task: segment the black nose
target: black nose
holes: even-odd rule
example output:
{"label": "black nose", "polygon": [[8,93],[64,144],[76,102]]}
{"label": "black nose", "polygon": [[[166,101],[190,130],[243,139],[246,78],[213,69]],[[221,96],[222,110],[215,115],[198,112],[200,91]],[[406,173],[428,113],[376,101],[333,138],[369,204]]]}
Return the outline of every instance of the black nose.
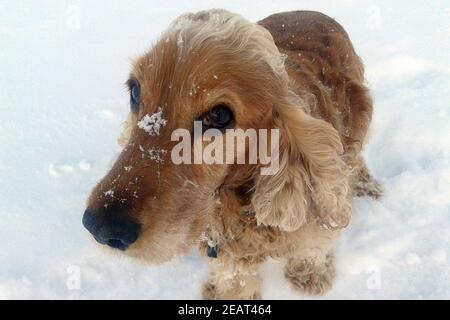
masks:
{"label": "black nose", "polygon": [[82,222],[85,228],[93,235],[97,242],[104,244],[116,249],[125,250],[133,243],[137,240],[140,229],[140,225],[132,221],[121,219],[110,214],[96,214],[88,209],[84,212]]}

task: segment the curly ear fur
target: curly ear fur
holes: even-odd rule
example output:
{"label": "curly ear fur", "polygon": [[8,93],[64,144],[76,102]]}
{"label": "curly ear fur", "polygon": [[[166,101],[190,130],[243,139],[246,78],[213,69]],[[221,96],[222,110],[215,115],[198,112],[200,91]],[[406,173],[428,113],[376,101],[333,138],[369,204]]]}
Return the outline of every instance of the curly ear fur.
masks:
{"label": "curly ear fur", "polygon": [[328,123],[307,114],[299,107],[293,106],[282,106],[274,109],[274,126],[280,129],[280,169],[274,176],[259,176],[256,181],[255,190],[252,201],[258,223],[278,227],[284,231],[293,231],[313,219],[320,225],[330,229],[336,229],[346,227],[351,216],[350,203],[348,197],[348,180],[347,167],[342,158],[343,149],[338,132]]}

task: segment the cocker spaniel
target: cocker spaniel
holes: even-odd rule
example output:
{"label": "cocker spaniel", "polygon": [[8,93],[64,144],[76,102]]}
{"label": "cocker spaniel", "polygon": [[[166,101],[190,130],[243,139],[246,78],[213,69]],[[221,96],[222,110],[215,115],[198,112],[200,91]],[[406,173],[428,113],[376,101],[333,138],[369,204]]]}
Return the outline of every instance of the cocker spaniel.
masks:
{"label": "cocker spaniel", "polygon": [[[334,271],[331,245],[351,220],[351,197],[368,195],[376,198],[381,195],[381,188],[370,175],[361,154],[372,115],[372,102],[364,80],[363,64],[355,52],[346,32],[336,21],[319,12],[299,11],[275,14],[257,23],[252,23],[224,9],[185,14],[176,19],[150,51],[135,61],[128,83],[131,109],[119,142],[123,150],[109,172],[94,188],[89,198],[82,222],[99,243],[121,250],[127,255],[155,263],[161,263],[186,252],[194,246],[199,246],[211,267],[210,278],[203,287],[203,297],[215,299],[259,299],[261,280],[257,269],[268,257],[288,259],[284,274],[295,287],[312,294],[321,294],[330,289]],[[177,128],[192,133],[195,120],[201,121],[202,130],[215,129],[222,133],[227,129],[279,129],[279,168],[272,174],[260,174],[261,163],[174,163],[170,153],[176,144],[172,134]],[[211,142],[200,140],[201,146],[206,147]]]}

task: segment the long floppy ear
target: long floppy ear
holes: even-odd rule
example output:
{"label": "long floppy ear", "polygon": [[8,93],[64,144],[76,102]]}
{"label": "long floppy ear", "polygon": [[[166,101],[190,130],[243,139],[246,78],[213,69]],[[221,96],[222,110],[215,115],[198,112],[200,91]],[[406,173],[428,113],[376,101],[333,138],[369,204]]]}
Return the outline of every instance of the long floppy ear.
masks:
{"label": "long floppy ear", "polygon": [[257,177],[252,202],[256,215],[257,223],[265,225],[276,226],[285,231],[294,231],[312,219],[325,228],[334,229],[342,228],[348,225],[351,213],[350,203],[348,197],[347,167],[342,158],[343,149],[338,132],[328,123],[322,120],[314,118],[307,114],[299,107],[286,105],[274,109],[274,126],[280,129],[280,163],[278,172],[274,175],[268,176],[261,175]]}

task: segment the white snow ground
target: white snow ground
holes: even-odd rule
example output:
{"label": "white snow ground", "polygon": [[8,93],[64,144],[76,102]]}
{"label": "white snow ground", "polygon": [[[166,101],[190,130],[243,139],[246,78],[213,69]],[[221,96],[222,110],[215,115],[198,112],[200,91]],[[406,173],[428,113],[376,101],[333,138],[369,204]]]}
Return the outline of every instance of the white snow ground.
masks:
{"label": "white snow ground", "polygon": [[[366,150],[367,160],[374,174],[384,186],[386,196],[378,202],[367,199],[355,199],[353,221],[336,247],[338,273],[334,287],[324,298],[409,299],[450,298],[449,254],[450,232],[450,4],[446,1],[279,1],[159,1],[0,1],[0,299],[68,298],[138,298],[200,298],[200,282],[206,277],[207,267],[196,253],[157,267],[141,266],[122,258],[103,254],[93,244],[80,223],[86,198],[92,186],[104,174],[119,150],[116,141],[120,125],[128,109],[128,97],[123,85],[128,73],[130,59],[145,51],[174,18],[181,13],[214,7],[227,8],[255,21],[275,12],[298,9],[318,10],[336,18],[348,31],[358,52],[366,64],[369,83],[375,99],[375,111],[371,141]],[[270,261],[263,268],[263,297],[267,299],[304,299],[310,297],[292,290],[282,276],[282,262]],[[78,271],[82,281],[76,282]]]}

